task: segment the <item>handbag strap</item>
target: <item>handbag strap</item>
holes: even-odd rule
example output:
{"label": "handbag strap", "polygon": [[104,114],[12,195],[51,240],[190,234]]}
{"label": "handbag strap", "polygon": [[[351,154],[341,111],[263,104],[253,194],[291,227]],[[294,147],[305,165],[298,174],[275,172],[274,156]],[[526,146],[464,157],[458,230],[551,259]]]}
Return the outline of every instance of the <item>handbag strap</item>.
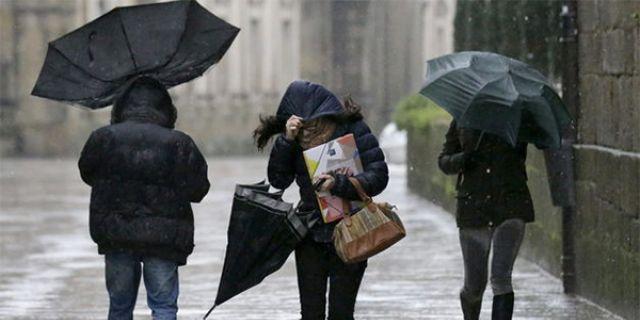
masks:
{"label": "handbag strap", "polygon": [[371,198],[366,192],[359,181],[359,180],[354,177],[348,177],[349,180],[356,190],[357,193],[361,200],[366,203],[372,202]]}
{"label": "handbag strap", "polygon": [[349,177],[349,180],[356,190],[357,193],[360,198],[369,209],[371,211],[375,211],[376,209],[376,205],[374,204],[372,199],[366,192],[359,181],[359,180],[354,177]]}

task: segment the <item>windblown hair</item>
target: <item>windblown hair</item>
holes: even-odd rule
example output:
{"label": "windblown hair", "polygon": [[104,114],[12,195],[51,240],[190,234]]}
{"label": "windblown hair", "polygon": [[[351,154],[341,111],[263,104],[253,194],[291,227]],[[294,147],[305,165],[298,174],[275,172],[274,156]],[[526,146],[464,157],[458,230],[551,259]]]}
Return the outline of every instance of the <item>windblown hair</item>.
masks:
{"label": "windblown hair", "polygon": [[177,111],[167,90],[160,82],[150,77],[143,76],[136,79],[119,95],[114,104],[111,114],[111,124],[119,123],[131,118],[143,118],[165,127],[173,129],[177,118]]}
{"label": "windblown hair", "polygon": [[[253,132],[253,138],[258,150],[262,151],[274,135],[285,132],[286,121],[289,120],[275,115],[266,116],[260,115],[260,124]],[[343,99],[343,106],[344,110],[341,113],[327,117],[340,124],[352,123],[363,119],[363,116],[361,112],[361,106],[356,103],[349,95]]]}

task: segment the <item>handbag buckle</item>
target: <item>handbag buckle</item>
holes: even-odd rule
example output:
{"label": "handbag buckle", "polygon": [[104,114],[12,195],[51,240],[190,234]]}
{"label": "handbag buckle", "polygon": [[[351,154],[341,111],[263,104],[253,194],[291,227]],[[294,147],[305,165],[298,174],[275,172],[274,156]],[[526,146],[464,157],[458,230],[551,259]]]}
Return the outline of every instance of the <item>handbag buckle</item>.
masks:
{"label": "handbag buckle", "polygon": [[352,223],[351,216],[345,214],[345,216],[343,218],[344,221],[346,226],[349,227],[353,226],[352,225]]}

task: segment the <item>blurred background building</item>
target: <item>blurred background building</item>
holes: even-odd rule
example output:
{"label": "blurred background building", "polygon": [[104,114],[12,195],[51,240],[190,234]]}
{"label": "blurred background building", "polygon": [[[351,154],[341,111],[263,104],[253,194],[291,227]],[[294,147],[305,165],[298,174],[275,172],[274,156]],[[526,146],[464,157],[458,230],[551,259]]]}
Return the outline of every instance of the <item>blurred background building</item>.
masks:
{"label": "blurred background building", "polygon": [[[453,19],[455,12],[455,0],[341,1],[286,0],[199,0],[201,4],[217,15],[242,29],[237,39],[221,62],[200,78],[171,90],[179,111],[178,128],[191,133],[206,153],[219,156],[254,152],[251,143],[251,130],[257,125],[258,115],[275,112],[281,95],[292,80],[301,78],[323,83],[340,95],[350,94],[362,105],[373,129],[379,131],[390,121],[395,103],[401,98],[418,89],[424,76],[424,60],[453,50]],[[2,0],[0,7],[0,156],[75,156],[91,130],[108,123],[110,109],[91,111],[30,96],[30,92],[42,65],[48,42],[119,6],[155,2],[139,0]]]}
{"label": "blurred background building", "polygon": [[391,121],[394,105],[402,98],[418,90],[423,81],[426,59],[453,51],[453,20],[455,12],[455,0],[387,1],[325,1],[303,0],[302,13],[305,22],[302,28],[302,77],[308,79],[323,83],[340,95],[350,95],[361,105],[369,123],[375,131],[381,130],[384,125]]}
{"label": "blurred background building", "polygon": [[[299,39],[300,19],[299,0],[205,0],[200,3],[222,18],[241,28],[242,32],[221,62],[199,79],[171,90],[179,112],[178,128],[193,134],[205,153],[221,155],[229,153],[247,152],[250,145],[250,129],[256,122],[257,114],[271,110],[278,100],[279,94],[288,82],[299,77]],[[92,129],[108,123],[110,108],[98,111],[73,108],[51,101],[30,96],[30,91],[42,64],[48,42],[118,6],[153,2],[129,0],[55,1],[15,0],[1,2],[2,21],[1,90],[2,125],[0,153],[7,155],[46,156],[75,155]]]}

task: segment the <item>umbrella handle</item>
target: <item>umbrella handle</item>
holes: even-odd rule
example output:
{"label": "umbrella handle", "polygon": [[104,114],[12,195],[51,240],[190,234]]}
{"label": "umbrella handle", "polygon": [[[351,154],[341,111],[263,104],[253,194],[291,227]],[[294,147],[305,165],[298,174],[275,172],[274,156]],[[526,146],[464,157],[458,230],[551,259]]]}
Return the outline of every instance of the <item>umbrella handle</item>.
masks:
{"label": "umbrella handle", "polygon": [[203,318],[203,320],[206,320],[213,310],[216,308],[217,304],[214,304],[208,311]]}
{"label": "umbrella handle", "polygon": [[88,40],[87,52],[88,54],[90,63],[93,63],[94,59],[94,56],[92,50],[91,45],[96,36],[96,31],[92,31],[89,35]]}
{"label": "umbrella handle", "polygon": [[474,148],[474,151],[477,151],[482,140],[484,136],[485,132],[484,129],[481,133],[479,138],[478,139]]}

